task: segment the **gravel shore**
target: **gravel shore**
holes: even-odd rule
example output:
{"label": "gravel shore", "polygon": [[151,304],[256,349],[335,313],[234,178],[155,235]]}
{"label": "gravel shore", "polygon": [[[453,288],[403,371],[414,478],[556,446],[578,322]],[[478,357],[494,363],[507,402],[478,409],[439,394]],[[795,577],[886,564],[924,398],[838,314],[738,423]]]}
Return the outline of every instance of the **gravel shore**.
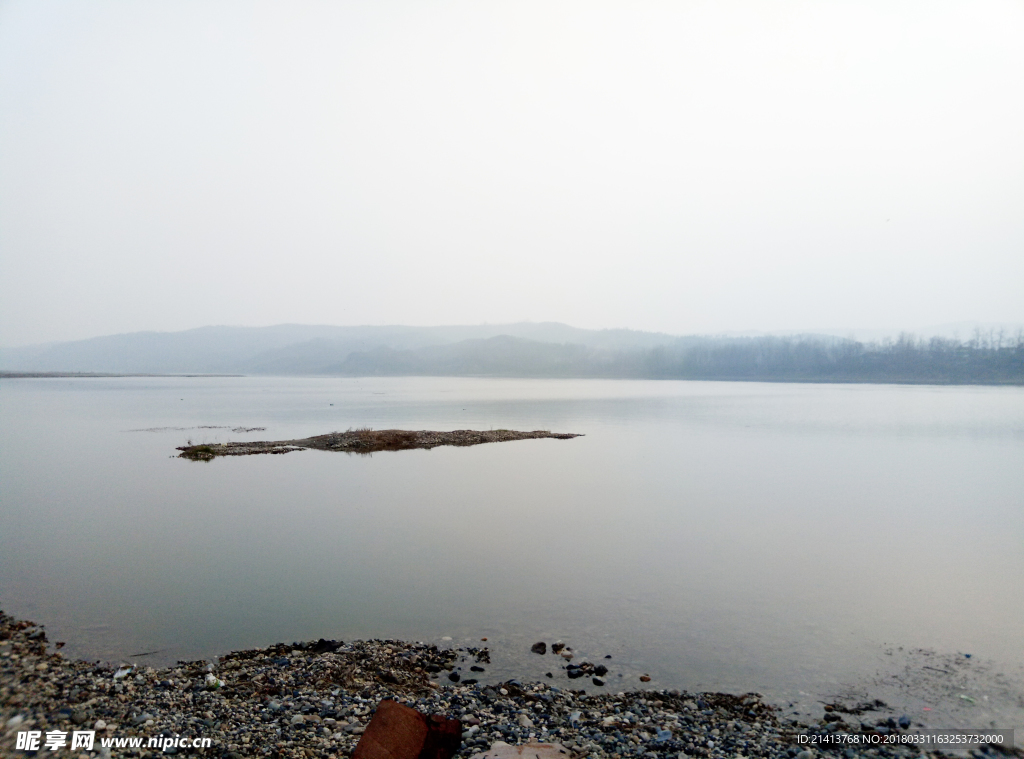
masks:
{"label": "gravel shore", "polygon": [[[638,690],[596,695],[543,683],[478,684],[471,676],[489,666],[488,648],[445,648],[430,644],[383,640],[348,642],[319,640],[230,653],[213,661],[182,662],[166,669],[117,667],[63,658],[47,640],[42,627],[0,614],[0,756],[25,756],[15,748],[18,731],[65,731],[97,731],[93,751],[39,751],[39,756],[161,756],[160,751],[144,745],[152,737],[211,738],[212,747],[196,751],[196,755],[218,757],[349,757],[380,699],[391,698],[429,714],[442,714],[463,721],[463,743],[457,757],[470,757],[501,741],[512,745],[536,742],[561,744],[574,759],[585,757],[780,757],[810,759],[815,756],[916,757],[918,751],[902,747],[810,749],[798,739],[809,734],[863,733],[879,729],[833,715],[813,726],[787,721],[758,695]],[[100,747],[100,737],[143,737],[143,749]],[[576,662],[577,677],[601,678],[602,665]],[[170,748],[162,753],[187,755],[191,749]]]}

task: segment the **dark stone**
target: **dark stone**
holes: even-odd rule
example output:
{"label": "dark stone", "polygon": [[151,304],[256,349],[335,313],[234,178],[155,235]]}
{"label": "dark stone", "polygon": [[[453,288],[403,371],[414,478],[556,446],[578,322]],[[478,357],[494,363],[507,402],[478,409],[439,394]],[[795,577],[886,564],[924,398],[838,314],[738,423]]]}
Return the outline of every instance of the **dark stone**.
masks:
{"label": "dark stone", "polygon": [[551,649],[553,654],[558,654],[565,648],[565,644],[560,642],[552,644]]}
{"label": "dark stone", "polygon": [[466,679],[461,682],[465,685],[471,685],[476,684],[479,682],[477,679],[469,678],[471,679]]}
{"label": "dark stone", "polygon": [[909,728],[911,725],[911,719],[906,715],[902,715],[898,721],[899,727],[904,730]]}
{"label": "dark stone", "polygon": [[459,682],[460,676],[458,672],[453,671],[448,675],[448,679],[453,682]]}
{"label": "dark stone", "polygon": [[613,657],[610,655],[605,655],[604,659],[610,659]]}
{"label": "dark stone", "polygon": [[484,668],[476,665],[470,666],[470,670],[474,672],[484,672],[485,670]]}
{"label": "dark stone", "polygon": [[608,669],[603,665],[599,665],[594,669],[594,673],[598,676],[603,676],[608,673]]}
{"label": "dark stone", "polygon": [[593,684],[597,686],[602,686],[606,683],[598,677],[594,677],[592,680]]}
{"label": "dark stone", "polygon": [[546,643],[542,641],[533,644],[530,651],[536,654],[543,655],[546,653],[547,649]]}
{"label": "dark stone", "polygon": [[310,646],[308,648],[312,653],[319,654],[335,651],[343,645],[343,641],[327,640],[321,638]]}
{"label": "dark stone", "polygon": [[547,672],[546,674],[545,672],[545,676],[549,678],[553,678],[553,674],[551,672]]}

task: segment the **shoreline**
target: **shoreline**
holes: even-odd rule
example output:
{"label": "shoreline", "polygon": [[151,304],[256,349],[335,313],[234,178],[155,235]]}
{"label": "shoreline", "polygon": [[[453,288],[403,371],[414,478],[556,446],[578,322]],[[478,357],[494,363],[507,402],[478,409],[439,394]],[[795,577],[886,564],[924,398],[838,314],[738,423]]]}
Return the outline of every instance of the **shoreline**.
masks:
{"label": "shoreline", "polygon": [[[318,640],[231,652],[212,661],[198,660],[163,668],[114,666],[65,658],[50,645],[43,627],[0,613],[0,755],[14,755],[18,730],[96,731],[96,751],[71,754],[77,757],[103,756],[99,738],[131,739],[160,737],[210,738],[213,744],[199,756],[293,758],[350,756],[380,700],[393,699],[426,713],[461,719],[464,739],[456,758],[467,759],[500,742],[514,745],[535,742],[557,744],[570,758],[628,756],[650,759],[692,757],[760,757],[810,759],[814,756],[916,757],[920,752],[905,746],[879,746],[854,752],[847,746],[819,746],[808,752],[808,735],[891,734],[897,726],[872,727],[834,709],[815,724],[783,719],[780,709],[756,694],[696,693],[674,690],[634,690],[594,694],[545,682],[524,683],[514,679],[494,684],[479,684],[473,676],[490,665],[490,650],[476,647],[445,648],[432,644],[389,640],[343,641]],[[579,662],[580,677],[601,677],[601,666]],[[116,749],[113,756],[160,756],[159,751]]]}

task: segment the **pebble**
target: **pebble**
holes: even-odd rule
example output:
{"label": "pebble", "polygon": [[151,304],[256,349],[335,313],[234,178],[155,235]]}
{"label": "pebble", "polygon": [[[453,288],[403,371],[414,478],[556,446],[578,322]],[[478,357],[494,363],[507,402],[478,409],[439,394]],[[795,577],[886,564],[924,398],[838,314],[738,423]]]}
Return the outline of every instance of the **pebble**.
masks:
{"label": "pebble", "polygon": [[[553,672],[560,679],[540,682],[467,683],[452,668],[489,663],[489,650],[374,640],[322,645],[323,641],[279,645],[226,654],[211,667],[207,661],[183,662],[158,672],[147,668],[113,680],[116,669],[48,653],[45,637],[29,638],[33,627],[0,613],[0,639],[9,655],[0,658],[0,724],[8,728],[0,736],[0,756],[15,755],[16,729],[71,730],[76,725],[90,725],[104,737],[172,735],[211,737],[213,757],[339,758],[350,756],[381,698],[393,698],[425,713],[461,719],[465,741],[454,759],[468,759],[492,747],[524,745],[533,741],[565,747],[566,759],[686,759],[692,757],[703,759],[808,759],[810,752],[799,753],[796,735],[825,728],[782,721],[780,713],[755,694],[739,695],[652,690],[589,694],[573,688],[559,669]],[[48,665],[45,676],[25,672],[25,660]],[[572,670],[593,673],[597,685],[598,668],[584,662]],[[881,747],[873,757],[904,756]],[[839,750],[815,752],[816,756],[843,756]],[[219,687],[207,688],[207,674],[218,680]],[[92,756],[110,757],[99,744]]]}
{"label": "pebble", "polygon": [[545,642],[542,641],[534,643],[531,647],[531,652],[537,654],[544,655],[547,651],[547,647]]}

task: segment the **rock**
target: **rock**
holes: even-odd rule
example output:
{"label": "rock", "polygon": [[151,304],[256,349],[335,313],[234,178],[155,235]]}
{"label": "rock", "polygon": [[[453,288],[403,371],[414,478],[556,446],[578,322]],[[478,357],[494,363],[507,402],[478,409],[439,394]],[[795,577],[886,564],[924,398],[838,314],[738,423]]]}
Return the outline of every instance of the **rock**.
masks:
{"label": "rock", "polygon": [[520,714],[517,721],[519,725],[525,728],[533,728],[534,724],[530,718],[525,714]]}
{"label": "rock", "polygon": [[453,671],[448,675],[448,679],[452,682],[459,682],[460,676],[458,672]]}
{"label": "rock", "polygon": [[84,724],[88,718],[87,713],[82,710],[78,710],[73,712],[71,716],[71,720],[74,724],[79,725]]}
{"label": "rock", "polygon": [[560,642],[553,643],[551,647],[551,651],[555,654],[559,654],[565,647],[565,643],[558,641]]}
{"label": "rock", "polygon": [[352,755],[352,759],[450,759],[461,746],[462,727],[458,720],[448,719],[440,715],[426,716],[416,710],[387,699],[381,701]]}
{"label": "rock", "polygon": [[898,724],[900,728],[906,730],[911,726],[911,719],[907,715],[903,715],[898,719]]}
{"label": "rock", "polygon": [[646,674],[639,676],[639,680],[646,683],[651,681],[651,677]]}
{"label": "rock", "polygon": [[528,743],[524,745],[512,746],[502,741],[497,741],[485,752],[474,755],[474,759],[567,759],[570,755],[566,748],[559,744]]}
{"label": "rock", "polygon": [[547,647],[545,642],[541,641],[533,644],[530,651],[536,654],[543,655],[547,653]]}
{"label": "rock", "polygon": [[94,730],[98,732],[106,730],[108,724],[104,720],[100,719],[94,723]]}
{"label": "rock", "polygon": [[469,668],[473,672],[484,672],[485,670],[484,668],[476,665],[474,665]]}
{"label": "rock", "polygon": [[299,714],[292,716],[289,724],[294,725],[305,723],[305,719],[303,715]]}
{"label": "rock", "polygon": [[601,677],[605,676],[608,672],[608,668],[603,665],[598,665],[594,670],[594,674]]}
{"label": "rock", "polygon": [[593,677],[592,681],[595,686],[603,686],[605,685],[605,681],[597,677]]}

